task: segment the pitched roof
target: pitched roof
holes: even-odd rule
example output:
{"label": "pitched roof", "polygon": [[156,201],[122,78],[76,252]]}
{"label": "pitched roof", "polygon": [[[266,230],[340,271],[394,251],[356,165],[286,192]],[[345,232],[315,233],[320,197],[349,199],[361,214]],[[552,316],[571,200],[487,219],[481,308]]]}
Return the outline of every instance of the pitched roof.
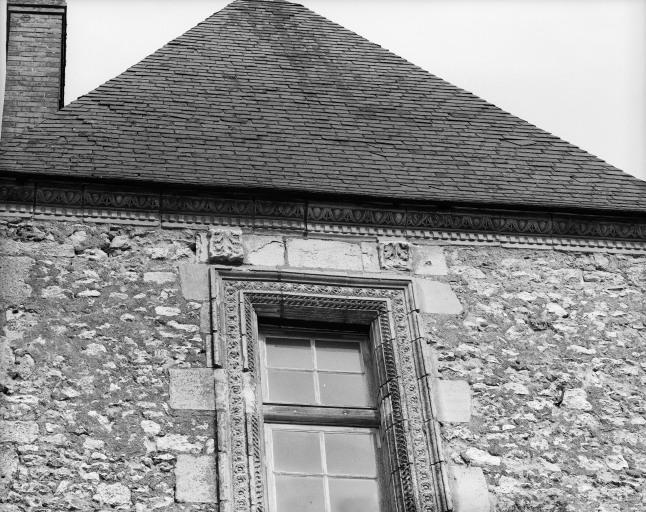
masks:
{"label": "pitched roof", "polygon": [[264,190],[336,194],[432,202],[504,204],[525,207],[576,208],[646,212],[646,183],[622,172],[574,146],[433,75],[302,6],[282,0],[237,0],[112,80],[75,101],[24,134],[5,141],[0,156],[0,172]]}

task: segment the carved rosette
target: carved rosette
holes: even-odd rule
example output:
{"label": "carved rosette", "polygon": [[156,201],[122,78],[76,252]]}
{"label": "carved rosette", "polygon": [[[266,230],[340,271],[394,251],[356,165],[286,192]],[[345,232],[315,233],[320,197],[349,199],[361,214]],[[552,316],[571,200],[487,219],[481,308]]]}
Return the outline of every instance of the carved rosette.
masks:
{"label": "carved rosette", "polygon": [[389,270],[410,270],[412,261],[411,248],[409,243],[404,241],[389,241],[379,244],[379,251],[381,268]]}
{"label": "carved rosette", "polygon": [[202,232],[197,234],[196,239],[196,257],[198,262],[203,263],[212,263],[237,265],[242,263],[244,258],[243,246],[241,238],[241,232],[238,230],[224,229],[211,229],[207,232]]}

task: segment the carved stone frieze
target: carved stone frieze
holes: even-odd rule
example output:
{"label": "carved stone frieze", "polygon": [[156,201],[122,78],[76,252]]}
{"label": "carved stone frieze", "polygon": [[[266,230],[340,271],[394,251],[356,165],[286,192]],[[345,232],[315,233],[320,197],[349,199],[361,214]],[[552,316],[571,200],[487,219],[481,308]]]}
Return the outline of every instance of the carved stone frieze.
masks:
{"label": "carved stone frieze", "polygon": [[77,182],[51,182],[5,178],[0,183],[0,211],[20,210],[27,213],[62,208],[72,216],[108,221],[117,218],[176,226],[197,224],[299,229],[315,232],[409,236],[443,240],[466,240],[486,243],[499,242],[508,237],[524,237],[534,246],[542,245],[561,248],[592,246],[634,252],[646,252],[646,214],[624,215],[609,211],[586,214],[543,213],[484,208],[478,209],[442,208],[428,209],[343,203],[322,203],[299,200],[273,200],[188,193],[152,192],[146,189],[81,184]]}
{"label": "carved stone frieze", "polygon": [[409,243],[405,241],[387,241],[379,244],[380,265],[382,269],[395,270],[410,270],[412,263],[412,256],[411,247]]}

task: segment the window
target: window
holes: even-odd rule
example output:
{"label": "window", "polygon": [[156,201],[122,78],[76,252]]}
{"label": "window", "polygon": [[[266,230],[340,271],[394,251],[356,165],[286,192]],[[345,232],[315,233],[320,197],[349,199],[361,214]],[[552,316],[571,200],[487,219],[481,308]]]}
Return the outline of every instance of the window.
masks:
{"label": "window", "polygon": [[383,472],[379,454],[379,419],[368,337],[339,332],[281,330],[266,328],[261,331],[262,395],[269,510],[273,512],[348,512],[379,511],[383,486],[380,476]]}
{"label": "window", "polygon": [[[411,512],[451,510],[445,461],[441,456],[439,426],[432,415],[426,341],[420,334],[412,286],[409,281],[300,274],[278,271],[216,269],[211,270],[211,303],[213,320],[212,351],[215,379],[217,492],[220,511],[248,510],[255,512],[378,510],[385,512]],[[362,328],[361,333],[285,330],[257,332],[262,326],[299,325],[310,327],[333,324]],[[351,455],[349,446],[359,451]]]}

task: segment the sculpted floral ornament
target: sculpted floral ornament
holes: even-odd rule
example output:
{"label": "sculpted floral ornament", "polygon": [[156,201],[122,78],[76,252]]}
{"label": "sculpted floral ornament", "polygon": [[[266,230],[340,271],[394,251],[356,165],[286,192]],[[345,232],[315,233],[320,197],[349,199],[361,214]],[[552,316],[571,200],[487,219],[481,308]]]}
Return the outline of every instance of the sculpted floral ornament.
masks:
{"label": "sculpted floral ornament", "polygon": [[237,264],[241,264],[244,258],[243,247],[240,231],[227,229],[211,229],[207,232],[202,232],[197,234],[196,241],[196,253],[197,261],[201,263]]}
{"label": "sculpted floral ornament", "polygon": [[410,243],[403,241],[390,241],[379,244],[379,249],[381,268],[392,270],[411,270],[411,254]]}

